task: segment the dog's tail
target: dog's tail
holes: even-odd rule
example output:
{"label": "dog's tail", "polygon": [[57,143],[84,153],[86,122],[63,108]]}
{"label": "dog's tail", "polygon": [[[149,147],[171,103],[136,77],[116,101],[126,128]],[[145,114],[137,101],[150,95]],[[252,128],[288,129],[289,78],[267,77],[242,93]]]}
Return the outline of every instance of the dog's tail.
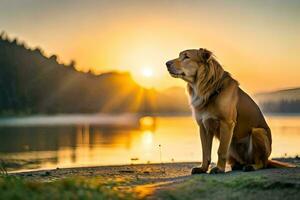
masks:
{"label": "dog's tail", "polygon": [[267,168],[294,168],[297,166],[289,163],[287,163],[275,160],[268,160],[267,164]]}

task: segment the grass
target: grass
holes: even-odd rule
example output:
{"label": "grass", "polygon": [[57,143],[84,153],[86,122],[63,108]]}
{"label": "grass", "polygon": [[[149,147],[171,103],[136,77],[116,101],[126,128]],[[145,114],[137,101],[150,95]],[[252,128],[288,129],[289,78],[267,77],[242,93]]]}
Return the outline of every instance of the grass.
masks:
{"label": "grass", "polygon": [[218,200],[229,199],[270,199],[274,200],[279,199],[297,199],[300,195],[300,186],[298,182],[294,183],[290,181],[285,182],[284,180],[279,181],[275,179],[271,179],[261,175],[230,176],[226,175],[206,175],[194,176],[183,182],[176,184],[169,188],[165,188],[155,193],[151,196],[140,196],[136,189],[136,180],[122,179],[111,179],[111,180],[99,178],[82,178],[78,177],[70,178],[66,178],[50,182],[32,181],[27,180],[21,177],[0,175],[0,199],[10,200],[27,199],[73,199],[97,199],[110,200],[121,199],[121,200],[150,198],[151,199],[176,200],[183,199],[214,199]]}
{"label": "grass", "polygon": [[[196,199],[213,199],[217,200],[230,199],[241,199],[245,200],[252,199],[264,199],[268,200],[285,199],[299,199],[300,195],[300,174],[299,168],[281,169],[269,169],[246,173],[242,172],[231,172],[216,175],[204,174],[192,176],[185,176],[188,170],[192,166],[184,164],[176,164],[174,165],[166,165],[167,168],[166,173],[156,173],[155,168],[147,174],[142,173],[145,169],[141,166],[138,166],[127,173],[127,168],[114,168],[107,171],[101,168],[97,169],[95,168],[71,169],[62,169],[50,171],[5,175],[5,166],[2,176],[0,172],[0,200],[21,199],[87,199],[105,199],[109,200],[120,199],[161,199],[165,200]],[[186,169],[186,173],[181,172]],[[152,167],[157,167],[157,165],[153,165]]]}
{"label": "grass", "polygon": [[24,200],[28,199],[68,199],[97,199],[101,200],[128,199],[138,199],[139,197],[137,193],[135,193],[131,187],[126,187],[124,180],[102,180],[94,178],[90,178],[86,179],[82,178],[70,178],[49,182],[45,182],[29,181],[24,179],[20,177],[8,176],[0,176],[0,199],[10,200],[11,199],[16,200],[20,199]]}
{"label": "grass", "polygon": [[6,166],[4,161],[0,159],[0,175],[7,175],[8,174]]}
{"label": "grass", "polygon": [[157,197],[158,199],[171,200],[175,200],[184,199],[188,200],[205,199],[213,199],[217,200],[230,199],[234,200],[239,199],[270,199],[274,200],[279,199],[299,199],[300,193],[300,187],[299,183],[294,183],[289,181],[285,182],[284,179],[279,180],[260,175],[254,175],[232,176],[226,175],[211,175],[195,176],[183,183],[181,183],[171,189],[158,192]]}
{"label": "grass", "polygon": [[[8,200],[12,199],[16,200],[20,199],[24,200],[39,199],[109,199],[141,199],[145,197],[152,199],[165,199],[163,200],[190,199],[241,199],[245,200],[250,199],[298,199],[300,195],[300,185],[298,181],[294,182],[289,180],[285,181],[285,178],[279,180],[261,175],[254,174],[232,175],[230,176],[226,175],[205,175],[193,176],[184,182],[178,183],[169,188],[165,188],[155,193],[151,196],[141,196],[139,192],[148,192],[144,190],[137,191],[135,186],[142,183],[134,179],[107,179],[91,177],[87,178],[73,177],[75,178],[65,178],[48,182],[30,180],[20,177],[8,175],[0,175],[0,199]],[[299,180],[299,174],[295,179]]]}

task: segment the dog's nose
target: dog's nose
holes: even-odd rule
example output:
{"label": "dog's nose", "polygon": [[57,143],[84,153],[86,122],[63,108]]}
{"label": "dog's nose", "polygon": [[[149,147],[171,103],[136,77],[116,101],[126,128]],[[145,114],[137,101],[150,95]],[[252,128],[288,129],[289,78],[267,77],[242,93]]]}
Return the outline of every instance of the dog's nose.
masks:
{"label": "dog's nose", "polygon": [[167,68],[171,67],[172,63],[172,61],[170,61],[166,62],[166,64]]}

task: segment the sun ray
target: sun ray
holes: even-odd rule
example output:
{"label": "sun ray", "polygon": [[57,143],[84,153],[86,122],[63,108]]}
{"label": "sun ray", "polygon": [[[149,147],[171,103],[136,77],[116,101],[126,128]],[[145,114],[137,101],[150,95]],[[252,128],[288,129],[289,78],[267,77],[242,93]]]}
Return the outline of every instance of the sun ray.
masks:
{"label": "sun ray", "polygon": [[119,91],[114,94],[110,99],[110,100],[105,103],[100,110],[100,112],[109,112],[121,105],[126,98],[127,97],[131,94],[129,93],[134,93],[134,85],[129,85],[131,86],[124,87]]}

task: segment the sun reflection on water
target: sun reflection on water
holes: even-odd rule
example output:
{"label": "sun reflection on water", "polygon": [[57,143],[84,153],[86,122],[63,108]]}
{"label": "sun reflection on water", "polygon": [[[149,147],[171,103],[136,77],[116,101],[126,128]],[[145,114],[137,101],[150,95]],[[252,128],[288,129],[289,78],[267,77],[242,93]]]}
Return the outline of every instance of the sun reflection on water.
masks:
{"label": "sun reflection on water", "polygon": [[[191,117],[161,117],[155,118],[146,116],[140,119],[141,129],[108,129],[84,125],[75,127],[71,126],[67,127],[39,127],[41,128],[28,127],[4,129],[0,129],[1,136],[0,145],[0,158],[14,161],[18,160],[21,162],[23,169],[29,168],[33,168],[32,163],[36,164],[38,169],[47,168],[55,168],[103,165],[151,163],[186,161],[201,161],[201,144],[197,126]],[[294,156],[300,153],[299,144],[300,134],[299,117],[266,117],[273,132],[273,146],[272,157],[289,156]],[[212,156],[212,160],[216,162],[218,142],[214,142]],[[160,159],[160,149],[163,156],[162,162]],[[159,148],[160,143],[163,148]],[[132,162],[132,158],[137,159]],[[29,162],[27,167],[25,162]],[[29,147],[24,149],[24,146]]]}
{"label": "sun reflection on water", "polygon": [[155,117],[147,116],[143,117],[139,120],[140,127],[142,130],[151,129],[151,130],[155,128],[155,124],[156,122]]}
{"label": "sun reflection on water", "polygon": [[142,141],[145,146],[147,146],[152,145],[153,141],[153,132],[149,130],[145,131],[144,130],[142,137]]}

